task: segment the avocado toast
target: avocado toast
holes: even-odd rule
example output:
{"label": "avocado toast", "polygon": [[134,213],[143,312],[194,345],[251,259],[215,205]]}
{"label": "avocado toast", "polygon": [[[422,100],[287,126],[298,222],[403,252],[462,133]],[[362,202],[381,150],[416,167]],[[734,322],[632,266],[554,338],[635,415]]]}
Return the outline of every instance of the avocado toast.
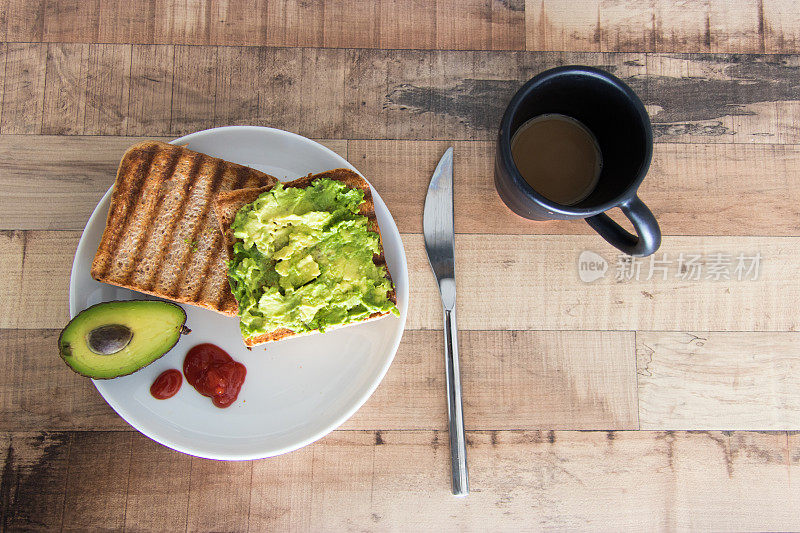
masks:
{"label": "avocado toast", "polygon": [[337,169],[272,186],[218,193],[214,208],[229,252],[228,276],[239,307],[240,324],[245,344],[251,346],[299,335],[308,335],[397,313],[395,291],[384,259],[382,243],[369,185],[359,174],[347,169]]}

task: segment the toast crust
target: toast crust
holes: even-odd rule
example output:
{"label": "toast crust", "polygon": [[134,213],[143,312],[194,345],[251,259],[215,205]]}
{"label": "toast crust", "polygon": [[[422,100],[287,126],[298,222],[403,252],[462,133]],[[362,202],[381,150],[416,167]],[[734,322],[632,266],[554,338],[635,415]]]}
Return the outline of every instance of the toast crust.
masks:
{"label": "toast crust", "polygon": [[257,170],[159,141],[144,141],[131,146],[122,157],[113,190],[106,225],[90,270],[91,276],[98,281],[179,302],[209,309],[230,316],[236,316],[237,306],[229,286],[225,269],[226,252],[213,209],[213,201],[218,191],[274,185],[278,179]]}
{"label": "toast crust", "polygon": [[[373,262],[379,266],[386,266],[381,232],[377,221],[370,187],[366,180],[352,170],[341,168],[315,174],[310,174],[289,182],[282,183],[284,187],[299,188],[306,188],[314,181],[320,179],[328,179],[342,182],[349,187],[360,189],[364,194],[364,199],[359,206],[359,214],[368,218],[368,229],[378,235],[381,254],[373,256]],[[270,190],[274,185],[269,186],[218,193],[213,205],[229,257],[233,257],[233,246],[235,239],[231,228],[238,210],[245,205],[253,202],[262,194]],[[243,339],[245,344],[249,347],[296,336],[321,333],[317,330],[299,334],[287,328],[281,328],[258,336]],[[359,321],[343,325],[333,326],[329,330],[345,327],[380,318],[389,314],[389,312],[379,312]],[[388,299],[397,305],[396,292],[393,287],[387,295]],[[387,266],[386,278],[394,285]]]}

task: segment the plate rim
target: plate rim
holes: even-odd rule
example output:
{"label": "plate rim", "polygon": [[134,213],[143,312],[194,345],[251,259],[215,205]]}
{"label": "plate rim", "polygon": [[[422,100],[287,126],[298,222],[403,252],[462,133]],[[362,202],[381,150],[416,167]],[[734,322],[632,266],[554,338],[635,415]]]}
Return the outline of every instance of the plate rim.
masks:
{"label": "plate rim", "polygon": [[[171,140],[169,144],[175,145],[190,141],[192,137],[212,132],[235,131],[254,131],[288,137],[326,153],[342,163],[344,168],[349,168],[364,178],[370,186],[371,191],[376,203],[382,205],[388,215],[389,227],[397,234],[400,252],[400,275],[405,287],[405,296],[398,306],[400,312],[399,323],[389,353],[376,377],[354,403],[338,418],[326,424],[325,428],[306,438],[293,444],[276,449],[263,452],[232,454],[198,451],[160,437],[157,432],[148,431],[138,423],[133,423],[128,417],[135,418],[117,400],[107,396],[103,389],[104,380],[91,379],[95,387],[106,403],[129,425],[150,439],[166,447],[191,456],[216,460],[237,461],[252,460],[273,457],[294,451],[319,440],[338,428],[354,415],[374,393],[383,380],[395,357],[405,331],[410,295],[410,285],[407,256],[402,238],[393,216],[380,195],[366,177],[346,159],[334,151],[318,142],[293,132],[265,126],[242,125],[238,126],[225,126],[196,131]],[[69,293],[69,314],[72,319],[77,313],[76,281],[78,274],[78,254],[88,245],[85,240],[86,228],[97,223],[95,219],[106,214],[108,207],[99,209],[109,199],[114,187],[113,183],[98,202],[83,229],[76,249],[70,274]]]}

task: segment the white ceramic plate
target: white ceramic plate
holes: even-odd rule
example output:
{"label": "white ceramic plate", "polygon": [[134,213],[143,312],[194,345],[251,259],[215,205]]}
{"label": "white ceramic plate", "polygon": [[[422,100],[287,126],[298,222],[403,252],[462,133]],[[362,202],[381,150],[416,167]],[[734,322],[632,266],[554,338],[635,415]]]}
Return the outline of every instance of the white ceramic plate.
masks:
{"label": "white ceramic plate", "polygon": [[[173,349],[157,361],[130,376],[94,382],[99,392],[118,414],[143,434],[173,449],[196,456],[215,459],[236,460],[263,458],[295,450],[322,437],[346,421],[371,395],[387,371],[397,349],[405,324],[409,292],[406,258],[399,232],[384,202],[373,187],[372,192],[389,270],[395,284],[400,314],[319,335],[290,339],[247,350],[242,342],[237,319],[185,304],[191,334],[183,337]],[[270,128],[237,126],[205,130],[174,140],[173,144],[189,144],[190,149],[259,169],[284,181],[308,174],[343,167],[357,170],[344,159],[324,146],[295,134]],[[186,352],[193,346],[206,342],[215,343],[247,367],[247,377],[237,401],[225,410],[217,408],[185,382],[176,396],[166,400],[155,400],[148,391],[154,379],[167,368],[181,369]],[[70,282],[70,316],[100,301],[143,298],[142,294],[93,281],[88,272],[105,225],[110,199],[110,189],[99,203],[86,226],[75,255]]]}

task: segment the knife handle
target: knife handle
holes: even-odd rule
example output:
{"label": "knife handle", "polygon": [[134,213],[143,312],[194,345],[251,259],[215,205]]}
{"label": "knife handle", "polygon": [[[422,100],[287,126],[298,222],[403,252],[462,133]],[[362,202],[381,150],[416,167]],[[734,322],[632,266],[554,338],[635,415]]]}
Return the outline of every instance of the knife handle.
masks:
{"label": "knife handle", "polygon": [[466,496],[469,492],[469,487],[466,450],[466,443],[463,418],[462,395],[458,353],[457,328],[455,309],[451,310],[444,309],[444,316],[445,358],[447,381],[447,390],[450,446],[451,458],[452,493],[457,496]]}

